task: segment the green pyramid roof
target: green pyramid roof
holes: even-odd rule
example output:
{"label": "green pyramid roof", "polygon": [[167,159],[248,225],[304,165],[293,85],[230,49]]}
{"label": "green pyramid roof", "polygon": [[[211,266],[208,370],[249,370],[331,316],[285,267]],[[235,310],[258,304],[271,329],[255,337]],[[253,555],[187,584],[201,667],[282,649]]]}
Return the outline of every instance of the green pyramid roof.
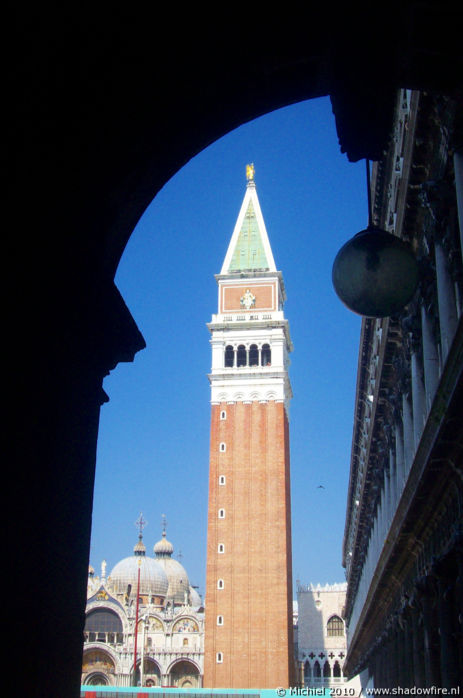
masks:
{"label": "green pyramid roof", "polygon": [[229,265],[228,272],[248,270],[268,270],[269,266],[262,239],[252,200],[250,200],[243,220],[232,258]]}
{"label": "green pyramid roof", "polygon": [[245,194],[234,230],[229,245],[222,268],[221,274],[231,274],[245,272],[276,272],[276,267],[257,195],[254,179],[254,166],[247,166],[247,185]]}

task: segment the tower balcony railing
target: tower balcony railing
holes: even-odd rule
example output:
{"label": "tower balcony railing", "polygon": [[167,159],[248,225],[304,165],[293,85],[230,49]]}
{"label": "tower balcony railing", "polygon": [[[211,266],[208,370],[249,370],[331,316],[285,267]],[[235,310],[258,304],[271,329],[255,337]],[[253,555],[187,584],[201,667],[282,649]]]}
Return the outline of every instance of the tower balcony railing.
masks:
{"label": "tower balcony railing", "polygon": [[243,313],[244,312],[213,314],[212,317],[212,323],[254,322],[258,321],[263,322],[271,320],[272,321],[281,321],[285,320],[283,311],[255,311],[257,312]]}

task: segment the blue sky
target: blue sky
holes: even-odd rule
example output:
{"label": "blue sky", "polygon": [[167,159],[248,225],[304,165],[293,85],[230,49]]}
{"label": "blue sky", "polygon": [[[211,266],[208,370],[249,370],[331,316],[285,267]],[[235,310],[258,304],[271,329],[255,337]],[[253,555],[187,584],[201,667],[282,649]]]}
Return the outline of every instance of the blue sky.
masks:
{"label": "blue sky", "polygon": [[207,375],[212,364],[207,324],[217,309],[217,287],[214,274],[219,273],[246,189],[245,165],[254,162],[257,191],[277,267],[283,274],[288,298],[285,307],[294,346],[289,374],[294,394],[290,409],[293,557],[293,577],[305,584],[345,581],[341,563],[353,417],[360,320],[340,303],[331,284],[331,267],[339,247],[367,224],[365,162],[352,164],[340,152],[329,98],[306,101],[271,113],[240,127],[201,152],[170,180],[152,202],[134,230],[119,266],[115,281],[148,345],[131,363],[119,364],[103,382],[110,401],[101,409],[90,560],[98,574],[104,558],[109,572],[119,560],[130,555],[137,540],[136,520],[141,512],[148,523],[143,533],[148,555],[161,535],[161,516],[166,515],[168,536],[194,584],[205,594],[210,399]]}

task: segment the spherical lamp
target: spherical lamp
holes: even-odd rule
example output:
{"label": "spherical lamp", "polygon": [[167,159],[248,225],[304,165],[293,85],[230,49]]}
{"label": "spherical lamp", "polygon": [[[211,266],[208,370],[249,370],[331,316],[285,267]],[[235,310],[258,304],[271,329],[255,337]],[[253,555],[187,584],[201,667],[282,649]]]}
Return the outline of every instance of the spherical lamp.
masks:
{"label": "spherical lamp", "polygon": [[335,290],[341,301],[352,311],[363,316],[372,317],[386,317],[399,312],[411,299],[416,291],[419,275],[417,260],[410,245],[396,236],[370,224],[366,229],[358,233],[340,249],[334,261],[332,272],[332,279]]}

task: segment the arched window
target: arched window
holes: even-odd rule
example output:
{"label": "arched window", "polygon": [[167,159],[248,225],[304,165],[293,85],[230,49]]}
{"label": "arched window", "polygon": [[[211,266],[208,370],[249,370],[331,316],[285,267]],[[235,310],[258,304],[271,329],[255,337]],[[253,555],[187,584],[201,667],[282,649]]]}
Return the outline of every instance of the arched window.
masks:
{"label": "arched window", "polygon": [[335,615],[328,620],[327,627],[327,636],[344,636],[344,624],[342,620],[339,616]]}
{"label": "arched window", "polygon": [[225,452],[226,450],[226,444],[223,442],[222,441],[219,445],[219,451],[221,452]]}
{"label": "arched window", "polygon": [[223,554],[225,550],[225,547],[223,543],[219,543],[218,546],[218,552],[219,554]]}
{"label": "arched window", "polygon": [[327,659],[324,664],[323,671],[323,676],[324,678],[328,678],[331,677],[331,668],[329,663]]}
{"label": "arched window", "polygon": [[239,347],[238,345],[237,356],[237,366],[240,367],[246,366],[247,362],[247,355],[246,348],[244,345],[240,345]]}
{"label": "arched window", "polygon": [[122,623],[118,615],[111,610],[102,608],[91,611],[87,616],[84,631],[88,641],[93,641],[108,642],[112,643],[117,642],[122,642],[122,634],[123,630]]}
{"label": "arched window", "polygon": [[226,484],[226,479],[225,475],[220,475],[219,478],[219,485],[223,486],[224,485]]}
{"label": "arched window", "polygon": [[224,622],[223,616],[222,615],[218,615],[217,618],[217,625],[222,626]]}
{"label": "arched window", "polygon": [[342,675],[341,668],[339,662],[336,660],[333,667],[333,677],[340,678]]}
{"label": "arched window", "polygon": [[99,632],[97,631],[108,632],[122,632],[122,622],[116,613],[109,609],[104,608],[100,608],[89,612],[86,619],[85,630]]}
{"label": "arched window", "polygon": [[217,584],[217,588],[220,590],[224,588],[224,580],[222,579],[218,579]]}
{"label": "arched window", "polygon": [[225,410],[222,410],[220,413],[220,420],[226,420],[227,414]]}
{"label": "arched window", "polygon": [[225,367],[233,367],[234,363],[234,351],[233,346],[229,345],[225,347]]}
{"label": "arched window", "polygon": [[223,519],[225,518],[225,509],[221,508],[218,512],[218,518]]}
{"label": "arched window", "polygon": [[217,652],[216,657],[216,662],[218,663],[222,663],[223,661],[223,653],[221,652]]}
{"label": "arched window", "polygon": [[313,673],[314,678],[320,678],[321,676],[321,668],[319,663],[318,660],[314,662]]}
{"label": "arched window", "polygon": [[311,678],[312,674],[312,671],[311,666],[309,661],[306,661],[304,665],[304,676],[307,678]]}
{"label": "arched window", "polygon": [[270,345],[265,343],[262,347],[261,358],[261,362],[262,366],[267,366],[271,365],[271,352]]}
{"label": "arched window", "polygon": [[253,367],[254,366],[258,366],[259,360],[259,355],[258,348],[256,344],[252,344],[250,347],[249,352],[249,366]]}

